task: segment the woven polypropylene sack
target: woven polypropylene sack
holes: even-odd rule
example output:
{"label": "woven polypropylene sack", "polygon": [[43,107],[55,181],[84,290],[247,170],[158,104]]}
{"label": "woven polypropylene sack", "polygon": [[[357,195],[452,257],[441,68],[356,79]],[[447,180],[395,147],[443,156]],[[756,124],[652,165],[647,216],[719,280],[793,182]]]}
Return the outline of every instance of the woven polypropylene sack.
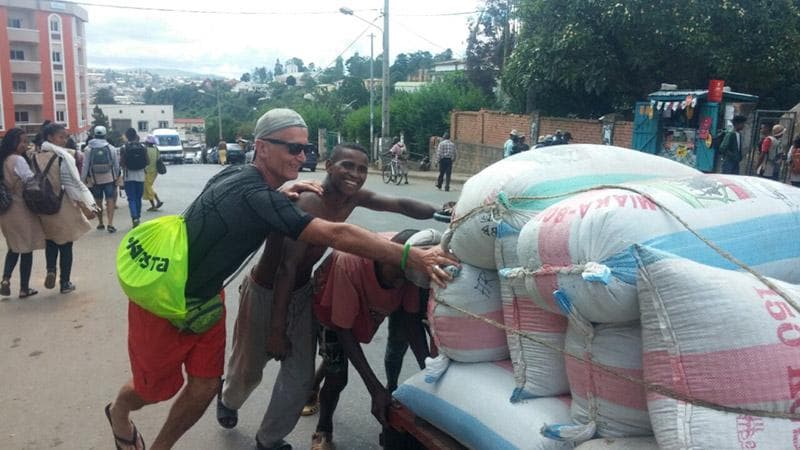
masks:
{"label": "woven polypropylene sack", "polygon": [[117,256],[117,274],[121,287],[130,300],[157,316],[172,320],[184,320],[186,313],[185,287],[188,275],[188,251],[186,225],[182,216],[170,215],[144,222],[127,233],[118,247]]}
{"label": "woven polypropylene sack", "polygon": [[[666,176],[689,176],[700,173],[690,167],[670,160],[645,153],[611,146],[580,144],[555,146],[520,153],[493,164],[472,177],[466,182],[453,212],[452,232],[450,248],[462,261],[481,268],[494,269],[494,242],[497,224],[501,220],[519,229],[538,212],[562,199],[571,192],[594,186]],[[537,198],[549,196],[554,198]]]}
{"label": "woven polypropylene sack", "polygon": [[493,270],[486,270],[463,264],[460,271],[445,290],[434,286],[433,291],[434,298],[429,303],[428,317],[432,333],[440,353],[455,361],[466,362],[481,362],[507,359],[509,355],[505,332],[503,329],[468,316],[446,305],[452,305],[499,323],[503,324],[499,282],[497,272]]}
{"label": "woven polypropylene sack", "polygon": [[[800,313],[776,292],[750,274],[713,268],[641,246],[635,250],[640,267],[638,288],[642,321],[644,376],[647,383],[667,388],[685,397],[679,400],[650,391],[648,395],[648,408],[659,446],[664,449],[735,449],[800,449],[800,421],[781,418],[764,418],[746,411],[724,412],[694,405],[690,400],[700,400],[722,406],[777,413],[798,413],[800,402]],[[798,305],[800,301],[800,286],[768,279]]]}
{"label": "woven polypropylene sack", "polygon": [[469,449],[505,450],[522,449],[530,450],[569,449],[571,445],[545,438],[540,435],[540,429],[547,424],[569,420],[569,396],[540,398],[513,404],[508,401],[507,393],[515,385],[508,360],[495,363],[477,363],[473,364],[453,363],[437,384],[425,383],[423,372],[413,376],[405,382],[393,393],[394,397],[418,416],[440,429]]}
{"label": "woven polypropylene sack", "polygon": [[[567,319],[563,316],[546,310],[536,305],[528,294],[522,279],[510,279],[499,277],[504,324],[520,333],[506,332],[507,340],[517,386],[511,396],[512,402],[524,400],[528,398],[557,395],[567,393],[569,389],[562,351],[567,327]],[[499,268],[518,266],[517,248],[518,231],[502,222],[498,227],[495,251],[495,259]]]}
{"label": "woven polypropylene sack", "polygon": [[646,403],[646,394],[643,385],[641,341],[641,329],[638,322],[629,324],[604,324],[584,327],[571,321],[568,327],[565,348],[568,355],[565,360],[572,399],[572,424],[560,424],[553,427],[553,434],[563,439],[579,443],[594,436],[603,437],[631,437],[653,435]]}
{"label": "woven polypropylene sack", "polygon": [[[679,255],[708,265],[730,269],[736,268],[657,204],[662,205],[679,217],[700,235],[766,275],[792,282],[800,282],[800,239],[790,239],[800,228],[800,189],[761,178],[718,175],[701,175],[682,179],[665,179],[623,184],[638,192],[621,189],[600,189],[575,196],[546,209],[524,227],[519,238],[519,258],[525,269],[528,292],[537,304],[554,311],[554,301],[566,313],[576,312],[587,321],[599,323],[628,322],[639,318],[636,290],[636,266],[631,249],[633,244],[643,244]],[[646,193],[655,203],[637,192]]]}

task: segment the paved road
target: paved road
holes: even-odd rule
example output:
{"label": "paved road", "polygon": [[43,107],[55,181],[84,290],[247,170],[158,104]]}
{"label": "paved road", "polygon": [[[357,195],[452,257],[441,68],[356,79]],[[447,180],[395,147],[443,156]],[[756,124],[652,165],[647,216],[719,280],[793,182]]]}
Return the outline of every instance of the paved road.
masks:
{"label": "paved road", "polygon": [[[117,211],[119,233],[112,235],[94,230],[76,243],[73,279],[78,289],[67,296],[42,287],[45,272],[43,251],[35,252],[32,284],[41,294],[25,300],[17,299],[18,272],[12,280],[12,298],[0,298],[0,406],[0,449],[108,449],[114,446],[103,412],[104,405],[114,397],[118,388],[130,375],[126,344],[127,302],[117,284],[114,267],[116,247],[131,223],[127,209],[124,204]],[[263,383],[241,410],[239,426],[233,430],[223,430],[217,425],[212,405],[200,421],[177,445],[176,449],[254,449],[254,437],[266,406],[279,365],[273,361],[265,370]],[[351,367],[350,384],[343,394],[334,422],[336,443],[340,449],[376,449],[379,428],[370,413],[369,397],[357,373]],[[158,178],[156,187],[166,204],[160,214],[180,213],[199,192],[207,179],[219,169],[215,165],[170,166],[168,175]],[[455,184],[450,192],[437,191],[428,179],[412,178],[409,185],[386,185],[372,174],[365,187],[384,194],[408,196],[438,205],[457,198],[460,186]],[[377,214],[362,210],[353,213],[350,222],[378,231],[431,227],[443,229],[445,225],[432,221],[419,221],[391,214]],[[172,402],[166,402],[133,415],[147,442],[152,442]],[[386,334],[385,325],[365,351],[379,378],[384,379],[382,360]],[[302,419],[288,439],[297,449],[307,448],[316,425],[316,417]],[[229,301],[228,329],[232,331],[238,303]],[[416,371],[409,352],[401,377],[406,378]],[[322,179],[324,172],[301,174],[304,179]],[[237,280],[228,289],[229,299],[235,299]],[[0,244],[0,254],[5,255],[5,241]],[[157,213],[145,213],[145,218],[157,217]]]}

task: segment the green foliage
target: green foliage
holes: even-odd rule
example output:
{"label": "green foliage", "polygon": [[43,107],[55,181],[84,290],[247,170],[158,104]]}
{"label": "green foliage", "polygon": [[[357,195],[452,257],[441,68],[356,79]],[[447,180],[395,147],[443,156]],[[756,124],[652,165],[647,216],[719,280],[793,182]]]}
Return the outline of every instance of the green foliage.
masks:
{"label": "green foliage", "polygon": [[240,81],[244,82],[248,82],[251,80],[251,76],[250,73],[243,73],[240,78]]}
{"label": "green foliage", "polygon": [[[349,113],[345,118],[341,127],[341,131],[346,140],[350,142],[356,142],[360,143],[366,147],[369,147],[370,140],[369,135],[369,106],[364,106]],[[379,105],[374,109],[374,116],[373,121],[375,134],[380,135],[381,111]]]}
{"label": "green foliage", "polygon": [[433,67],[434,58],[429,51],[418,51],[408,54],[402,53],[398,54],[390,68],[390,74],[391,82],[404,81],[411,75],[416,73],[419,69],[429,69]]}
{"label": "green foliage", "polygon": [[[487,0],[484,10],[476,21],[472,23],[470,33],[467,40],[466,59],[466,71],[468,79],[482,90],[484,95],[492,96],[496,81],[503,70],[507,58],[511,53],[515,39],[509,27],[512,4],[512,0]],[[536,0],[524,0],[520,3],[530,3]]]}
{"label": "green foliage", "polygon": [[295,109],[303,118],[307,124],[309,136],[308,139],[312,142],[318,142],[318,132],[320,128],[331,130],[335,130],[337,127],[336,120],[330,110],[323,105],[306,101],[306,103]]}
{"label": "green foliage", "polygon": [[632,0],[624,2],[613,0],[528,0],[520,2],[518,14],[521,25],[519,42],[503,74],[503,86],[507,93],[517,100],[515,109],[522,111],[538,110],[553,115],[575,114],[586,118],[614,111],[629,111],[636,100],[643,99],[663,82],[675,83],[682,89],[706,88],[709,78],[722,78],[734,90],[760,96],[759,107],[785,108],[792,106],[800,93],[800,61],[794,54],[800,43],[800,10],[793,0],[734,0],[719,2],[696,0],[666,1]]}
{"label": "green foliage", "polygon": [[114,97],[113,91],[109,88],[101,88],[96,91],[94,102],[96,104],[116,104]]}
{"label": "green foliage", "polygon": [[347,76],[342,82],[336,93],[341,103],[348,105],[352,108],[356,109],[367,104],[369,100],[369,92],[366,88],[362,79],[350,76]]}
{"label": "green foliage", "polygon": [[109,129],[109,124],[107,116],[103,112],[101,108],[96,104],[95,105],[92,112],[92,120],[91,124],[92,128],[99,126],[103,126]]}
{"label": "green foliage", "polygon": [[365,79],[369,78],[369,68],[370,61],[369,57],[362,57],[357,52],[346,61],[346,65],[349,76],[361,79]]}
{"label": "green foliage", "polygon": [[274,76],[278,76],[284,74],[284,66],[280,63],[279,59],[276,59],[276,62],[273,70]]}

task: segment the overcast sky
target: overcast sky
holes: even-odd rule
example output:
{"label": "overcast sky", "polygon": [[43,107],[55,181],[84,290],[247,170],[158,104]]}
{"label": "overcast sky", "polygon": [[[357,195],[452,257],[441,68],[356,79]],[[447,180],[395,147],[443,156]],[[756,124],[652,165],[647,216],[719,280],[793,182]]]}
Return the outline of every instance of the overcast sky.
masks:
{"label": "overcast sky", "polygon": [[[133,0],[125,3],[114,0],[90,0],[82,4],[89,14],[87,29],[88,63],[90,67],[183,69],[195,72],[236,77],[256,66],[273,67],[276,58],[300,57],[306,64],[313,62],[319,67],[326,67],[355,40],[355,44],[343,54],[346,60],[354,51],[368,57],[370,49],[369,32],[375,32],[375,56],[382,52],[381,31],[354,17],[341,14],[337,10],[342,7],[352,8],[357,15],[382,27],[383,19],[379,18],[383,0],[295,0],[286,2],[245,0]],[[428,49],[433,55],[451,47],[456,56],[463,56],[468,30],[468,19],[477,17],[478,13],[457,15],[452,14],[479,10],[481,0],[390,0],[390,54],[393,60],[397,53]],[[213,14],[110,8],[90,4],[120,4],[146,8],[217,11]],[[358,35],[368,27],[367,32],[357,40]]]}

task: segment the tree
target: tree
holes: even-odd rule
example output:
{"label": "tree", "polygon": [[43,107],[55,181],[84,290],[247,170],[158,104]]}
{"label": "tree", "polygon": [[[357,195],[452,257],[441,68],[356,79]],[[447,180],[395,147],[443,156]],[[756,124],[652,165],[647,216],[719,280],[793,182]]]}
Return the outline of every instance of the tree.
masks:
{"label": "tree", "polygon": [[253,79],[256,83],[263,84],[267,83],[270,79],[269,73],[266,68],[267,67],[257,67],[253,69]]}
{"label": "tree", "polygon": [[304,72],[307,70],[302,59],[295,57],[288,59],[287,61],[287,65],[290,64],[294,64],[297,68],[297,72]]}
{"label": "tree", "polygon": [[369,78],[369,66],[370,62],[369,59],[361,56],[356,52],[345,62],[349,76],[354,77],[361,79],[365,79]]}
{"label": "tree", "polygon": [[433,59],[434,62],[439,62],[448,61],[453,59],[453,53],[452,49],[448,48],[444,51],[434,56]]}
{"label": "tree", "polygon": [[418,51],[408,54],[401,53],[397,55],[395,62],[390,68],[390,74],[391,82],[404,81],[411,75],[416,73],[420,70],[432,69],[433,65],[433,58],[430,52],[426,51]]}
{"label": "tree", "polygon": [[363,80],[351,76],[345,77],[337,91],[337,96],[341,104],[350,105],[354,110],[368,103],[369,97],[369,93],[365,87]]}
{"label": "tree", "polygon": [[[471,24],[471,29],[467,41],[466,58],[465,65],[468,79],[482,90],[485,95],[492,96],[496,84],[496,80],[502,72],[506,59],[511,53],[514,40],[509,26],[512,0],[486,0],[486,6],[477,20]],[[536,2],[541,3],[548,0],[528,0],[528,3]]]}
{"label": "tree", "polygon": [[245,82],[249,82],[251,81],[251,77],[250,73],[243,73],[240,78],[240,81]]}
{"label": "tree", "polygon": [[284,74],[284,66],[280,63],[279,59],[276,59],[276,62],[274,66],[273,72],[275,76],[278,76]]}
{"label": "tree", "polygon": [[97,126],[103,126],[109,129],[109,124],[107,116],[103,112],[101,108],[95,103],[92,114],[92,120],[91,124],[93,128]]}
{"label": "tree", "polygon": [[94,101],[95,104],[116,104],[114,97],[113,91],[109,88],[104,87],[97,90]]}
{"label": "tree", "polygon": [[295,77],[291,75],[289,75],[286,79],[286,85],[289,86],[295,86],[297,83],[297,81]]}
{"label": "tree", "polygon": [[518,45],[510,59],[503,75],[503,90],[519,99],[516,109],[523,111],[538,110],[550,114],[574,114],[584,117],[596,116],[611,111],[630,111],[635,101],[656,90],[661,82],[668,81],[684,88],[705,88],[709,78],[722,78],[737,91],[760,95],[760,106],[782,108],[792,105],[800,94],[800,82],[796,75],[800,69],[800,62],[789,49],[800,46],[800,10],[793,0],[762,1],[758,0],[735,0],[728,2],[707,2],[696,0],[669,2],[596,0],[591,2],[576,0],[556,2],[539,0],[522,2],[518,14],[521,26]]}

